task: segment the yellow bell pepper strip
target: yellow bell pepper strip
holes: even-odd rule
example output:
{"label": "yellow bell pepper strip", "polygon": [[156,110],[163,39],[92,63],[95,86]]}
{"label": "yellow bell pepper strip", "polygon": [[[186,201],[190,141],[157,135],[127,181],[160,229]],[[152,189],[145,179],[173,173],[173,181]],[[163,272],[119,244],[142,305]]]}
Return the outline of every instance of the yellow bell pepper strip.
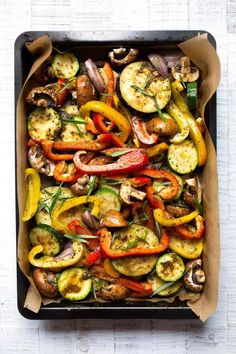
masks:
{"label": "yellow bell pepper strip", "polygon": [[121,274],[114,268],[111,261],[109,260],[111,259],[106,258],[104,261],[103,265],[104,269],[104,270],[108,276],[112,277],[113,278],[120,278]]}
{"label": "yellow bell pepper strip", "polygon": [[32,248],[30,252],[29,251],[28,259],[31,264],[36,267],[53,270],[57,270],[59,268],[63,268],[71,266],[78,262],[81,258],[83,254],[83,245],[76,241],[71,243],[72,255],[71,257],[64,259],[57,256],[56,257],[48,256],[43,256],[39,258],[35,257],[38,256],[43,251],[43,247],[42,245],[38,245]]}
{"label": "yellow bell pepper strip", "polygon": [[125,142],[128,138],[131,133],[131,126],[127,118],[120,113],[118,111],[111,107],[107,104],[103,102],[97,101],[90,101],[85,104],[81,106],[80,111],[81,115],[85,118],[87,116],[89,116],[90,112],[91,111],[102,114],[105,117],[116,124],[120,130],[121,134],[119,137],[122,142]]}
{"label": "yellow bell pepper strip", "polygon": [[68,226],[68,219],[66,224],[63,222],[63,218],[61,218],[62,213],[80,205],[84,204],[88,202],[94,203],[97,200],[95,196],[88,196],[90,197],[85,196],[81,196],[79,197],[75,197],[71,199],[65,200],[62,206],[55,207],[52,212],[51,216],[52,220],[52,225],[57,231],[71,234],[71,231]]}
{"label": "yellow bell pepper strip", "polygon": [[153,157],[157,155],[159,155],[168,150],[168,145],[165,143],[163,142],[158,144],[151,147],[150,147],[146,149],[146,154],[147,152],[148,157]]}
{"label": "yellow bell pepper strip", "polygon": [[38,203],[40,199],[40,177],[38,171],[32,168],[27,168],[25,171],[26,194],[26,198],[24,211],[22,219],[23,223],[29,220],[34,216],[36,212],[38,207]]}
{"label": "yellow bell pepper strip", "polygon": [[183,113],[176,104],[172,101],[171,101],[167,104],[166,109],[166,110],[171,117],[176,121],[180,130],[180,132],[179,132],[172,138],[170,140],[172,143],[177,144],[181,143],[188,137],[190,130],[189,131],[189,126]]}
{"label": "yellow bell pepper strip", "polygon": [[191,221],[196,218],[199,213],[198,209],[197,209],[189,214],[178,218],[170,218],[166,217],[164,211],[158,208],[153,211],[155,220],[160,224],[160,225],[170,227],[175,226],[182,225]]}
{"label": "yellow bell pepper strip", "polygon": [[112,240],[112,233],[104,228],[98,231],[97,235],[100,236],[100,246],[105,256],[112,259],[122,258],[132,256],[145,256],[152,255],[160,253],[164,251],[168,248],[170,239],[168,234],[166,230],[162,230],[162,236],[161,236],[159,245],[155,247],[151,248],[141,248],[137,247],[126,251],[119,249],[113,249],[111,248]]}
{"label": "yellow bell pepper strip", "polygon": [[97,200],[95,200],[93,206],[91,213],[91,215],[97,218],[99,217],[100,209],[99,205],[99,201]]}
{"label": "yellow bell pepper strip", "polygon": [[180,92],[184,90],[183,86],[180,81],[177,80],[171,84],[173,98],[174,98],[175,103],[183,114],[188,124],[190,133],[190,136],[197,150],[198,156],[198,165],[200,166],[204,166],[206,162],[207,158],[207,150],[205,142],[203,137],[196,123],[194,118],[189,110],[189,109],[182,96]]}

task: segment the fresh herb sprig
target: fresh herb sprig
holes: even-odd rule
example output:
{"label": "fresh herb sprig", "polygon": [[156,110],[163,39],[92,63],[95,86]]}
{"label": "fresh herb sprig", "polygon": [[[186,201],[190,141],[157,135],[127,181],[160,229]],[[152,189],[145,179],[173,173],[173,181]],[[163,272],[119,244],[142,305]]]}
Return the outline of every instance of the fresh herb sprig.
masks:
{"label": "fresh herb sprig", "polygon": [[154,104],[161,119],[165,122],[166,120],[157,102],[156,97],[155,95],[150,94],[144,89],[136,85],[131,85],[131,87],[135,89],[137,91],[141,93],[145,96],[152,98],[154,102]]}
{"label": "fresh herb sprig", "polygon": [[72,235],[68,234],[64,234],[64,237],[70,239],[79,241],[83,243],[88,243],[89,241],[89,239],[94,239],[98,238],[98,236],[92,235],[76,235],[78,234]]}
{"label": "fresh herb sprig", "polygon": [[152,293],[150,297],[152,297],[158,294],[162,291],[173,285],[175,283],[173,280],[172,282],[168,282],[159,287]]}
{"label": "fresh herb sprig", "polygon": [[89,188],[87,194],[86,201],[87,203],[88,199],[92,192],[94,188],[97,178],[96,176],[92,176],[90,179],[89,184]]}

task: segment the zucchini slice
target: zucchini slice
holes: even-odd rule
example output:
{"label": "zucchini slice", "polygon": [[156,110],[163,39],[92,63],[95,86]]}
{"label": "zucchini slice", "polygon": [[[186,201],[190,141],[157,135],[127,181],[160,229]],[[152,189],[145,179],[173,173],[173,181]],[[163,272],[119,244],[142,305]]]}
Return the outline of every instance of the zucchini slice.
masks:
{"label": "zucchini slice", "polygon": [[[174,294],[181,288],[183,284],[182,281],[178,281],[173,284],[167,287],[156,294],[156,295],[164,297],[167,297]],[[163,280],[156,275],[150,275],[148,278],[148,282],[152,284],[152,288],[153,292],[160,288],[164,285],[168,283]]]}
{"label": "zucchini slice", "polygon": [[[68,105],[65,107],[63,107],[63,111],[65,111],[68,115],[73,117],[78,116],[80,116],[80,113],[77,105],[70,104],[72,105]],[[83,119],[82,117],[79,118]]]}
{"label": "zucchini slice", "polygon": [[[158,246],[159,242],[158,238],[152,231],[145,227],[137,224],[134,224],[129,227],[115,233],[115,238],[112,244],[112,249],[120,249],[127,250],[133,247],[138,247],[147,248],[154,247]],[[122,274],[129,276],[141,276],[147,274],[152,271],[156,264],[158,256],[152,255],[154,256],[136,256],[113,260],[112,263],[115,269]]]}
{"label": "zucchini slice", "polygon": [[43,252],[45,255],[52,256],[57,255],[60,251],[61,249],[59,239],[59,235],[56,230],[49,226],[50,225],[43,224],[39,224],[39,225],[35,227],[31,230],[29,235],[31,244],[34,246],[38,245],[42,245],[43,247]]}
{"label": "zucchini slice", "polygon": [[[171,96],[171,89],[170,82],[168,78],[165,79],[159,76],[153,76],[153,67],[149,62],[143,61],[132,63],[126,66],[122,72],[120,78],[120,91],[123,98],[126,102],[130,106],[138,111],[146,113],[152,113],[157,111],[157,106],[161,109],[163,109],[169,101]],[[151,96],[155,98],[149,97]]]}
{"label": "zucchini slice", "polygon": [[[53,209],[53,205],[54,203],[54,207],[59,205],[63,203],[63,198],[70,198],[74,196],[70,189],[68,188],[55,186],[51,186],[41,190],[41,193],[38,210],[35,215],[35,220],[37,224],[42,224],[51,225],[51,220],[50,211],[49,213],[50,208]],[[60,193],[59,191],[60,188]]]}
{"label": "zucchini slice", "polygon": [[168,156],[167,154],[169,164],[172,170],[180,174],[186,174],[191,172],[195,170],[198,164],[198,158],[197,151],[192,141],[190,140],[186,140],[180,144],[171,144],[169,147],[168,152]]}
{"label": "zucchini slice", "polygon": [[52,64],[54,70],[56,78],[69,79],[75,76],[79,69],[79,63],[77,59],[73,53],[69,52],[65,53],[59,53],[55,55]]}
{"label": "zucchini slice", "polygon": [[109,210],[113,210],[120,211],[121,207],[121,205],[119,197],[115,190],[110,188],[100,188],[95,194],[95,195],[99,202],[99,207],[100,209],[99,213],[99,217],[101,217],[105,215]]}
{"label": "zucchini slice", "polygon": [[92,284],[92,280],[89,278],[85,279],[85,273],[83,269],[75,267],[64,270],[63,272],[62,272],[58,280],[58,289],[61,294],[64,298],[69,300],[74,301],[82,300],[87,297],[91,290]]}
{"label": "zucchini slice", "polygon": [[54,140],[58,134],[61,128],[61,120],[57,112],[52,108],[47,108],[39,107],[30,113],[30,114],[28,118],[28,131],[31,138],[40,140],[41,139]]}
{"label": "zucchini slice", "polygon": [[169,248],[174,252],[184,258],[189,259],[194,259],[200,257],[201,254],[203,249],[203,239],[199,239],[193,240],[189,239],[185,239],[172,234],[171,236],[170,234],[170,241]]}
{"label": "zucchini slice", "polygon": [[181,257],[180,257],[174,253],[167,253],[165,254],[164,254],[160,257],[159,258],[156,265],[156,272],[158,276],[158,277],[167,282],[176,281],[180,279],[183,275],[185,270],[185,266]]}

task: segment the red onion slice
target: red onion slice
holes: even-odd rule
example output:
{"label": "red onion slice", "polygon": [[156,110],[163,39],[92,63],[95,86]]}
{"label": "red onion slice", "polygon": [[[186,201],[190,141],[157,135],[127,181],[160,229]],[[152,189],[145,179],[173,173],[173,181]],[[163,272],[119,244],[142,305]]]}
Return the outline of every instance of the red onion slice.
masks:
{"label": "red onion slice", "polygon": [[167,64],[163,56],[160,55],[155,53],[151,53],[153,54],[149,54],[148,57],[149,60],[154,67],[159,73],[161,76],[165,78],[169,76]]}
{"label": "red onion slice", "polygon": [[85,65],[89,76],[94,85],[98,92],[103,93],[107,92],[106,91],[106,85],[100,73],[99,72],[97,67],[94,62],[90,59],[89,58],[86,62],[85,60]]}

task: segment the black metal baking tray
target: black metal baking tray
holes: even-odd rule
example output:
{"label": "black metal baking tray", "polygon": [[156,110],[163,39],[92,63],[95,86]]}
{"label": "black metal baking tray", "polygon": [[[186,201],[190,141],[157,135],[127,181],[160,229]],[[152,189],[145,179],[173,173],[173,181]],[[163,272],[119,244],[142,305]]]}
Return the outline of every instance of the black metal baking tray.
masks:
{"label": "black metal baking tray", "polygon": [[[100,59],[108,49],[121,45],[128,47],[136,47],[145,51],[150,47],[155,47],[159,48],[164,45],[167,45],[174,48],[178,43],[207,32],[197,31],[115,31],[99,32],[95,31],[83,32],[51,31],[47,32],[37,31],[33,31],[25,32],[19,35],[15,42],[15,106],[22,86],[33,61],[25,47],[26,42],[32,41],[45,34],[51,38],[54,46],[62,51],[76,47],[81,47],[80,52],[86,56],[92,51],[92,57],[96,59],[96,56]],[[23,307],[26,294],[29,285],[27,280],[19,268],[17,263],[17,299],[18,309],[22,316],[29,319],[59,319],[102,318],[141,318],[196,319],[197,317],[187,305],[186,303],[178,300],[171,304],[165,302],[161,302],[156,304],[144,301],[140,302],[92,303],[94,304],[78,303],[70,303],[64,300],[59,304],[52,304],[41,307],[40,311],[36,314]],[[216,93],[211,99],[207,105],[205,119],[214,144],[216,145]],[[16,196],[16,236],[18,233],[19,220],[17,195]],[[208,37],[212,45],[216,48],[216,43],[214,38],[209,32]],[[18,134],[15,130],[15,142]]]}

